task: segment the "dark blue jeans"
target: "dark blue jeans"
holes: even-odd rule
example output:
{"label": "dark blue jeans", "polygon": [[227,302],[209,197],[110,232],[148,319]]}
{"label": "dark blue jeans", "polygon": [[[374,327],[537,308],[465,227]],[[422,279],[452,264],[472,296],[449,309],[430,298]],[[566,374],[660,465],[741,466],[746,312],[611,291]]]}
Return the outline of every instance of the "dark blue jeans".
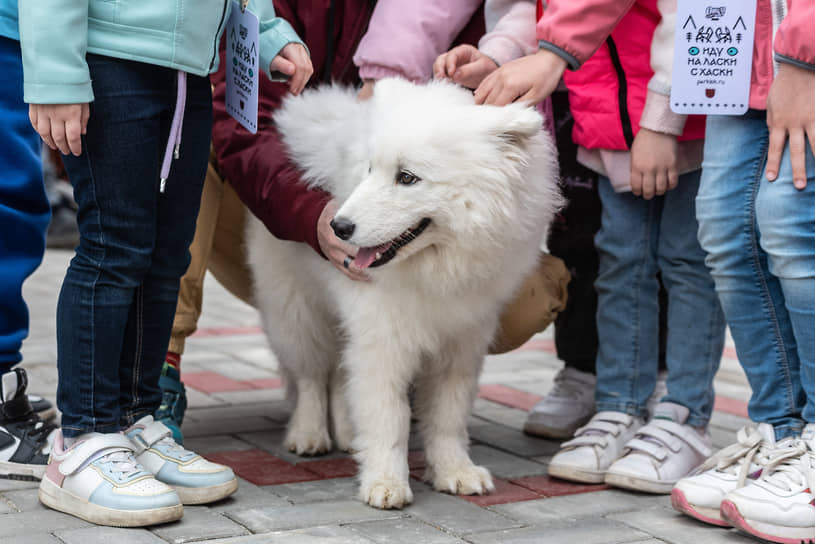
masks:
{"label": "dark blue jeans", "polygon": [[62,286],[57,309],[57,331],[59,379],[57,397],[65,437],[93,431],[113,432],[156,410],[162,398],[158,382],[169,339],[176,304],[179,279],[186,271],[207,164],[211,132],[211,90],[208,78],[189,76],[180,158],[174,161],[164,194],[159,192],[159,172],[176,102],[176,71],[156,66],[88,54],[87,58],[95,97],[90,106],[90,118],[80,157],[63,157],[79,205],[78,218],[81,239]]}
{"label": "dark blue jeans", "polygon": [[21,359],[20,350],[22,340],[28,335],[28,312],[22,296],[22,283],[41,263],[45,245],[45,234],[50,216],[50,208],[44,189],[40,157],[40,139],[30,124],[27,105],[23,101],[23,78],[20,46],[17,41],[0,37],[0,112],[3,140],[0,149],[0,374],[7,372]]}

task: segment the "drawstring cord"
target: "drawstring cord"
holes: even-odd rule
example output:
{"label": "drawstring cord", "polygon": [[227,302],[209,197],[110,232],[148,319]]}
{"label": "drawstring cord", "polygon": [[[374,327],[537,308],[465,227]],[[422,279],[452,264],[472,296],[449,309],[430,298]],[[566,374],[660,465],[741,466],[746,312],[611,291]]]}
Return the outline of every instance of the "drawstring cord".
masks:
{"label": "drawstring cord", "polygon": [[164,194],[167,179],[170,173],[171,163],[173,159],[178,159],[180,155],[180,147],[184,115],[186,105],[187,85],[187,76],[186,72],[178,70],[177,93],[177,97],[175,109],[160,174],[160,192]]}

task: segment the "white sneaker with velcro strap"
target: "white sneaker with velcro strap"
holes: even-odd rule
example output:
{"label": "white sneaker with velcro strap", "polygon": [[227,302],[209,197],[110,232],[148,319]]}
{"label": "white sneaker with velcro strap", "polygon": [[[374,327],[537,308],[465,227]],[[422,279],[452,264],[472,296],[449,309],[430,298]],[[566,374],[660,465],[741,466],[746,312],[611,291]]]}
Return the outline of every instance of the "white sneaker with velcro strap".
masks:
{"label": "white sneaker with velcro strap", "polygon": [[61,431],[57,431],[47,467],[39,489],[39,499],[45,505],[53,509],[70,514],[96,524],[123,527],[139,527],[175,521],[183,517],[183,507],[175,490],[157,480],[135,459],[132,444],[127,437],[119,433],[104,434],[90,433],[80,436],[72,447],[65,449]]}
{"label": "white sneaker with velcro strap", "polygon": [[208,461],[195,453],[185,449],[174,441],[171,430],[161,422],[155,420],[149,415],[142,418],[124,432],[132,442],[132,446],[135,450],[137,460],[155,475],[156,479],[174,488],[183,503],[189,505],[210,503],[228,497],[237,490],[238,482],[232,470],[228,467]]}
{"label": "white sneaker with velcro strap", "polygon": [[584,483],[603,483],[608,469],[620,456],[624,446],[644,423],[643,419],[610,410],[596,413],[589,422],[575,432],[575,438],[562,444],[561,449],[550,461],[548,469],[549,475],[567,480]]}
{"label": "white sneaker with velcro strap", "polygon": [[625,444],[623,456],[611,465],[606,474],[605,482],[612,486],[639,491],[662,494],[669,494],[677,481],[686,476],[703,463],[712,454],[712,442],[708,433],[685,423],[689,413],[688,408],[679,404],[664,402],[655,407],[654,418],[646,425],[638,430],[634,438]]}

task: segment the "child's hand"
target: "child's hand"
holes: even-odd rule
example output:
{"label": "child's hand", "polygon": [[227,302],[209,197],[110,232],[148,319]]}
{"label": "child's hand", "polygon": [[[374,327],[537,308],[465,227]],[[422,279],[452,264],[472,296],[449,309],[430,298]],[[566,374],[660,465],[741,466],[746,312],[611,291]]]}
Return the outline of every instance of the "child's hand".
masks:
{"label": "child's hand", "polygon": [[489,57],[485,55],[472,45],[462,44],[439,56],[433,64],[433,77],[438,80],[447,78],[462,86],[473,89],[477,87],[488,75],[498,69],[498,65]]}
{"label": "child's hand", "polygon": [[324,255],[334,266],[338,270],[354,281],[370,281],[369,275],[351,262],[358,252],[357,248],[339,239],[335,234],[330,224],[338,209],[338,205],[333,199],[326,204],[318,219],[317,226],[317,237],[320,248]]}
{"label": "child's hand", "polygon": [[72,153],[77,157],[82,153],[81,136],[86,133],[89,116],[89,103],[80,104],[29,104],[29,117],[32,125],[45,143],[53,150],[57,150],[66,155]]}
{"label": "child's hand", "polygon": [[270,66],[270,72],[278,71],[290,76],[288,83],[290,92],[295,95],[299,94],[305,86],[313,73],[313,67],[307,51],[305,47],[298,43],[288,43],[273,59]]}
{"label": "child's hand", "polygon": [[566,61],[555,53],[545,49],[541,49],[534,54],[507,63],[491,74],[479,85],[475,92],[475,101],[479,104],[488,104],[501,106],[516,101],[526,102],[531,105],[539,102],[550,96],[557,86],[567,65]]}
{"label": "child's hand", "polygon": [[669,190],[674,189],[678,183],[678,169],[677,165],[678,145],[676,136],[640,128],[631,148],[631,188],[634,195],[641,196],[647,200],[652,198],[656,195],[663,195]]}
{"label": "child's hand", "polygon": [[790,157],[794,186],[801,191],[807,184],[806,159],[806,141],[808,137],[811,150],[815,155],[815,94],[813,90],[815,83],[815,75],[811,70],[797,67],[787,63],[780,63],[778,74],[770,89],[767,105],[767,123],[770,131],[766,173],[768,180],[773,181],[777,178],[786,143],[789,137]]}
{"label": "child's hand", "polygon": [[358,100],[363,101],[369,99],[373,94],[376,81],[373,79],[364,79],[363,84],[358,93]]}

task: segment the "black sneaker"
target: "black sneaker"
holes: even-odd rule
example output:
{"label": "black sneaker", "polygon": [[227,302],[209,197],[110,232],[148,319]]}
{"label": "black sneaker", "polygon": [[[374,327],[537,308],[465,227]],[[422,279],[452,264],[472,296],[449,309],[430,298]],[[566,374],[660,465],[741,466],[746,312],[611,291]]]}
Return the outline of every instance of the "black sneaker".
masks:
{"label": "black sneaker", "polygon": [[28,394],[27,397],[34,413],[43,421],[50,421],[55,419],[57,412],[55,406],[48,400],[42,397]]}
{"label": "black sneaker", "polygon": [[18,368],[0,376],[0,478],[27,480],[40,480],[45,472],[51,447],[50,436],[57,427],[40,419],[34,412],[25,391],[27,386],[27,376],[23,369]]}

